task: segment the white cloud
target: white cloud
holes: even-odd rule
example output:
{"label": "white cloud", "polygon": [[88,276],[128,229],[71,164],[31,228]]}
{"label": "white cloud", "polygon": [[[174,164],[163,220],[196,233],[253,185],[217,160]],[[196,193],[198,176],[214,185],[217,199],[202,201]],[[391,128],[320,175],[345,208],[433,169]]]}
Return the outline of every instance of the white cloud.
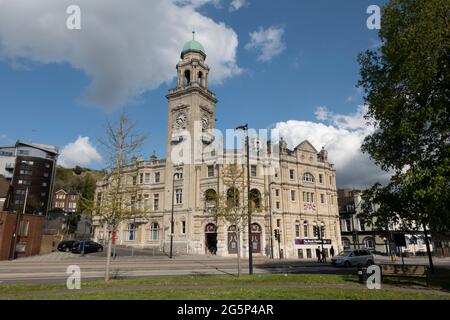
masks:
{"label": "white cloud", "polygon": [[276,128],[280,130],[280,135],[286,139],[292,149],[302,141],[308,140],[319,150],[325,146],[329,153],[329,158],[330,162],[334,163],[337,171],[337,179],[338,187],[363,188],[369,187],[376,182],[386,183],[390,177],[389,173],[384,172],[375,165],[368,155],[362,153],[361,148],[364,138],[374,132],[374,128],[370,126],[366,126],[366,122],[364,118],[367,108],[361,105],[355,113],[348,115],[335,114],[323,107],[319,107],[316,112],[316,117],[320,122],[297,121],[293,120],[276,124]]}
{"label": "white cloud", "polygon": [[232,12],[237,11],[244,7],[249,5],[249,1],[247,0],[232,0],[230,4],[229,11],[230,11]]}
{"label": "white cloud", "polygon": [[42,63],[68,63],[72,66],[85,72],[91,79],[91,83],[82,96],[81,100],[84,104],[112,108],[139,97],[145,91],[155,89],[163,83],[171,82],[176,75],[174,68],[179,59],[182,46],[190,39],[193,28],[197,33],[196,37],[204,46],[208,56],[207,62],[211,67],[210,81],[217,84],[242,72],[236,62],[237,34],[223,23],[218,23],[196,11],[199,6],[215,0],[132,0],[128,1],[114,0],[79,0],[75,3],[81,7],[81,30],[67,30],[66,23],[68,16],[66,9],[74,0],[0,0],[0,58],[11,62],[27,60]]}
{"label": "white cloud", "polygon": [[93,162],[97,162],[102,160],[102,158],[95,148],[90,142],[88,137],[80,137],[76,141],[68,144],[62,148],[61,153],[58,160],[58,164],[64,167],[71,168],[78,166],[85,166],[89,165]]}
{"label": "white cloud", "polygon": [[257,31],[250,33],[250,42],[246,44],[245,48],[248,50],[254,50],[258,51],[258,60],[265,62],[272,60],[275,57],[279,55],[286,49],[286,45],[283,43],[282,39],[284,32],[284,28],[272,26],[266,29],[260,27]]}
{"label": "white cloud", "polygon": [[197,8],[202,6],[206,4],[211,4],[218,8],[220,8],[221,2],[221,0],[175,0],[175,3],[179,5],[186,6],[191,6],[195,8]]}

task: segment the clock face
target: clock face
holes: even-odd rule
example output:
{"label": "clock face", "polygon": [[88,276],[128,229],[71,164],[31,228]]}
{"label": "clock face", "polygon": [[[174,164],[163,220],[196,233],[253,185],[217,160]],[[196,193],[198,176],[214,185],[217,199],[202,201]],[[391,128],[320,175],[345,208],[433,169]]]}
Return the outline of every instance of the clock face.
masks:
{"label": "clock face", "polygon": [[204,129],[208,128],[209,124],[209,118],[207,116],[203,116],[202,121],[202,125]]}
{"label": "clock face", "polygon": [[185,123],[187,118],[185,114],[183,113],[179,115],[178,116],[176,119],[176,125],[181,126],[183,126]]}

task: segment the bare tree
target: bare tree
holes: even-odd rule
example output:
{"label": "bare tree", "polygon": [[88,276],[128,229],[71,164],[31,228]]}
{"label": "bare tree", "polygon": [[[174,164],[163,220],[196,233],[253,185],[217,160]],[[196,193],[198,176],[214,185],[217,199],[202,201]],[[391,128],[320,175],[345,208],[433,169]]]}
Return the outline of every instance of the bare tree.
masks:
{"label": "bare tree", "polygon": [[124,222],[145,216],[145,212],[137,200],[138,192],[137,184],[139,165],[139,161],[137,155],[146,138],[136,132],[136,124],[130,120],[127,114],[123,111],[118,122],[115,126],[109,121],[106,126],[106,138],[98,140],[104,148],[108,163],[107,168],[108,175],[105,178],[105,183],[100,201],[92,201],[90,206],[92,211],[106,227],[107,253],[106,262],[105,281],[109,281],[110,275],[111,256],[112,248],[112,235],[116,233],[120,225]]}
{"label": "bare tree", "polygon": [[[250,198],[246,195],[247,189],[247,185],[246,176],[244,170],[240,165],[234,164],[230,164],[223,167],[222,180],[225,187],[225,193],[216,193],[216,207],[211,212],[217,219],[226,222],[235,227],[237,244],[237,260],[238,276],[241,276],[241,234],[248,224],[248,201],[253,201],[253,200],[250,194]],[[260,205],[259,207],[254,209],[261,209]],[[253,213],[258,210],[252,210]]]}

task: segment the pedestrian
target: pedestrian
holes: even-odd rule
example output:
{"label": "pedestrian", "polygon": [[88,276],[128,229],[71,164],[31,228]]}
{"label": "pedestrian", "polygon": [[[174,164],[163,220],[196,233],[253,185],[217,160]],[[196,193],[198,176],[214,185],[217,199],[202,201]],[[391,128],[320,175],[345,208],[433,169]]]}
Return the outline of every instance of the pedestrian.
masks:
{"label": "pedestrian", "polygon": [[322,263],[326,263],[326,254],[325,249],[322,249],[322,253],[321,251],[322,257]]}
{"label": "pedestrian", "polygon": [[335,252],[335,251],[333,246],[331,246],[330,250],[330,254],[333,259]]}
{"label": "pedestrian", "polygon": [[321,256],[321,251],[319,246],[316,250],[316,255],[319,263],[323,262],[322,261]]}

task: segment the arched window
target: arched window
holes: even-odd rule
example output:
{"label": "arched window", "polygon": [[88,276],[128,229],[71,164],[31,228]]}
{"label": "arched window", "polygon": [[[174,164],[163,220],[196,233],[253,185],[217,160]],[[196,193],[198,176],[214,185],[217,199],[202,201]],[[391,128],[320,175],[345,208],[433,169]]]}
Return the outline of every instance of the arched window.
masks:
{"label": "arched window", "polygon": [[257,189],[252,189],[250,192],[250,200],[252,209],[257,211],[261,209],[262,205],[262,199],[260,191]]}
{"label": "arched window", "polygon": [[238,207],[239,205],[239,191],[235,188],[229,188],[227,192],[227,204],[229,208]]}
{"label": "arched window", "polygon": [[204,82],[203,73],[200,71],[198,74],[198,79],[197,81],[200,86],[204,87]]}
{"label": "arched window", "polygon": [[150,234],[150,238],[152,241],[156,241],[159,240],[159,224],[157,223],[152,223],[151,226]]}
{"label": "arched window", "polygon": [[190,84],[191,80],[191,74],[190,70],[186,70],[184,73],[184,86],[188,86]]}
{"label": "arched window", "polygon": [[217,198],[217,194],[215,190],[211,189],[210,189],[205,192],[205,205],[207,209],[209,208],[213,208],[216,206]]}
{"label": "arched window", "polygon": [[314,176],[310,173],[305,173],[303,176],[303,181],[306,182],[314,182]]}

